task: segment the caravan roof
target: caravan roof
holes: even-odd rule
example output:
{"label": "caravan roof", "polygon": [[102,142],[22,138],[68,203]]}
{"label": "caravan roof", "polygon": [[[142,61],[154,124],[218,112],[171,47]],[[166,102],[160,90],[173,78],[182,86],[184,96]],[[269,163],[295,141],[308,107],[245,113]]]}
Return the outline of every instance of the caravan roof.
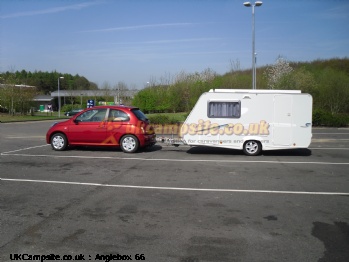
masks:
{"label": "caravan roof", "polygon": [[261,94],[259,93],[268,94],[266,93],[274,94],[278,94],[282,93],[287,94],[296,94],[301,93],[301,90],[274,90],[270,89],[264,90],[243,89],[210,89],[209,93],[210,92],[223,93],[254,93]]}

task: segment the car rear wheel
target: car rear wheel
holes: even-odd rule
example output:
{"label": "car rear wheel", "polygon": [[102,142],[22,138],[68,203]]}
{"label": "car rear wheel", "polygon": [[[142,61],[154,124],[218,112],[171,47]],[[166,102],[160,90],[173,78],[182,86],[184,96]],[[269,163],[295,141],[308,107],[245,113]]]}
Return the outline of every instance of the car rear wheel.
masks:
{"label": "car rear wheel", "polygon": [[61,133],[55,133],[51,138],[51,145],[53,149],[57,151],[61,151],[65,150],[68,144],[68,143],[67,139],[65,135]]}
{"label": "car rear wheel", "polygon": [[126,136],[122,137],[120,144],[120,146],[123,152],[128,153],[133,153],[137,151],[139,147],[139,143],[137,138],[135,136],[131,135],[124,135]]}
{"label": "car rear wheel", "polygon": [[251,140],[250,141],[246,141],[243,146],[243,151],[245,154],[246,155],[251,156],[255,156],[260,154],[262,150],[262,146],[260,142],[259,141]]}

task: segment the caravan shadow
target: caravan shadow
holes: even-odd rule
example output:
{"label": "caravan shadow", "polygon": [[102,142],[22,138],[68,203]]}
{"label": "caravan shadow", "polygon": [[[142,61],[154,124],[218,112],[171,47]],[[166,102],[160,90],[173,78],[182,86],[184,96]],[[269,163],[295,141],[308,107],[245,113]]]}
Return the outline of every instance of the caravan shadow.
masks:
{"label": "caravan shadow", "polygon": [[[244,155],[243,151],[241,150],[222,148],[213,147],[199,146],[194,146],[196,147],[192,147],[186,152],[189,154],[208,154],[227,155]],[[286,149],[284,150],[278,150],[262,151],[261,155],[266,156],[309,156],[312,154],[311,150],[307,149]]]}
{"label": "caravan shadow", "polygon": [[208,154],[227,155],[244,155],[243,151],[242,150],[238,150],[225,148],[212,147],[204,146],[193,146],[186,152],[189,154]]}
{"label": "caravan shadow", "polygon": [[312,151],[309,149],[287,149],[283,150],[276,150],[264,151],[263,150],[262,155],[267,156],[310,156],[312,155]]}

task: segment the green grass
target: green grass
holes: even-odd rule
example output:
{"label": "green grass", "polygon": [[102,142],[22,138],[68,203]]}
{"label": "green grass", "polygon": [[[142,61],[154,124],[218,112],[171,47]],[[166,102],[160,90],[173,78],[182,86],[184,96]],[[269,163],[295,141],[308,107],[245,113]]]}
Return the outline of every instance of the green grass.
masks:
{"label": "green grass", "polygon": [[1,113],[0,116],[0,122],[11,122],[30,121],[34,121],[62,119],[67,119],[69,118],[65,116],[63,112],[61,112],[60,117],[59,119],[58,114],[58,112],[48,113],[35,112],[35,113],[33,116],[29,114],[27,115],[11,115],[7,113]]}

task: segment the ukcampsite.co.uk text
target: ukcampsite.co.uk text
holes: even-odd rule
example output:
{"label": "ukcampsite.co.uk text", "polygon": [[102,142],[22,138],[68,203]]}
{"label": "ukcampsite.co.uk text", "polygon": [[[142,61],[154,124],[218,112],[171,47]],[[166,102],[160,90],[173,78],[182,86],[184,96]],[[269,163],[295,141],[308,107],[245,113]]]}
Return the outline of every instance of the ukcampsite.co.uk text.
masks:
{"label": "ukcampsite.co.uk text", "polygon": [[239,123],[235,124],[231,123],[222,125],[216,124],[218,123],[213,123],[209,120],[203,121],[205,120],[199,120],[198,123],[183,124],[181,128],[181,135],[189,134],[190,135],[209,135],[207,134],[216,135],[269,135],[269,124],[263,120],[258,123],[250,123],[246,129],[243,124]]}

